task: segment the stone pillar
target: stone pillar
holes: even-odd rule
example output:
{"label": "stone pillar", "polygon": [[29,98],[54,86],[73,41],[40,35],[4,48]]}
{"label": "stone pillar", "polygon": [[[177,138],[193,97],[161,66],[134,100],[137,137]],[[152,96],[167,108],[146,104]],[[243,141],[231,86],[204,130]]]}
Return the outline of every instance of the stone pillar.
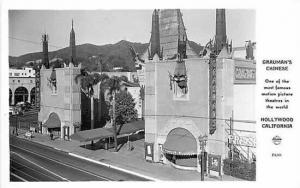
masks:
{"label": "stone pillar", "polygon": [[[146,160],[157,162],[159,161],[158,150],[158,145],[156,144],[157,140],[157,116],[155,116],[157,112],[156,111],[156,75],[157,74],[156,69],[156,62],[149,62],[147,63],[146,64],[145,78],[146,82],[145,91],[145,129],[147,130],[145,133],[145,153],[148,155],[145,155]],[[149,155],[151,152],[151,158]]]}

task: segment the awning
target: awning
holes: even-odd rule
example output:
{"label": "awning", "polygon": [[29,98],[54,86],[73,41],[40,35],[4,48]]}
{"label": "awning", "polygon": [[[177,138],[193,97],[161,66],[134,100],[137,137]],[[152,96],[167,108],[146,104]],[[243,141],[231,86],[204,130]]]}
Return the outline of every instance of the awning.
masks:
{"label": "awning", "polygon": [[[114,132],[113,128],[99,128],[95,129],[82,131],[80,131],[70,136],[72,137],[69,137],[73,140],[78,140],[76,141],[84,142],[101,139],[112,137],[113,137],[114,133]],[[118,135],[122,136],[123,135],[137,132],[138,131],[144,130],[145,126],[145,122],[143,121],[135,121],[122,125],[124,126],[118,127]]]}
{"label": "awning", "polygon": [[43,124],[43,127],[52,128],[60,128],[61,126],[61,122],[57,114],[55,113],[51,113],[49,116],[48,120]]}
{"label": "awning", "polygon": [[193,155],[197,154],[197,144],[196,140],[192,134],[187,130],[183,128],[175,128],[169,133],[165,142],[163,146],[163,151],[170,154],[177,155]]}
{"label": "awning", "polygon": [[120,135],[134,133],[138,131],[144,130],[145,128],[145,121],[143,120],[139,121],[136,121],[125,124],[122,126],[118,133]]}
{"label": "awning", "polygon": [[129,82],[124,82],[124,80],[122,84],[127,87],[140,87],[139,83]]}
{"label": "awning", "polygon": [[107,129],[103,128],[98,128],[96,129],[87,130],[83,131],[80,131],[70,136],[70,137],[72,140],[76,140],[82,142],[86,142],[98,139],[101,139],[111,137],[113,136],[113,132]]}

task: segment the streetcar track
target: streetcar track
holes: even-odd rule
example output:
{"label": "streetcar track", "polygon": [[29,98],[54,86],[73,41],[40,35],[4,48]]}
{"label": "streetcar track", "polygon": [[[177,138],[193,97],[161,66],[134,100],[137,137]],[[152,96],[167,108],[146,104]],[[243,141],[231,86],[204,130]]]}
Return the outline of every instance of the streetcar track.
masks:
{"label": "streetcar track", "polygon": [[42,169],[58,177],[62,179],[62,180],[69,181],[69,180],[51,171],[42,166],[35,163],[29,160],[25,157],[20,154],[19,154],[15,152],[10,152],[13,153],[23,159],[31,163],[36,166],[37,166]]}
{"label": "streetcar track", "polygon": [[10,175],[13,176],[18,179],[24,182],[27,182],[27,180],[23,178],[12,172],[10,172]]}
{"label": "streetcar track", "polygon": [[[16,168],[12,167],[11,168],[19,173],[20,173],[35,180],[36,181],[40,181],[38,179],[30,175],[29,174],[22,171]],[[29,181],[28,179],[27,181]]]}
{"label": "streetcar track", "polygon": [[[95,174],[86,170],[76,167],[68,163],[63,163],[59,161],[49,157],[45,157],[47,156],[31,151],[33,150],[28,149],[24,149],[17,146],[11,144],[11,146],[24,151],[40,157],[46,159],[47,159],[53,162],[69,167],[74,169],[85,173],[101,179],[108,181],[114,181],[114,180],[97,174]],[[67,181],[69,181],[68,179]]]}
{"label": "streetcar track", "polygon": [[[38,171],[32,168],[18,162],[16,160],[10,159],[10,161],[19,165],[22,167],[24,167],[28,169],[30,169],[30,170],[42,175],[55,181],[59,181],[58,180],[53,178],[54,177],[51,177],[44,173]],[[40,168],[40,167],[36,165],[36,166]],[[11,168],[15,168],[13,167],[11,166]]]}

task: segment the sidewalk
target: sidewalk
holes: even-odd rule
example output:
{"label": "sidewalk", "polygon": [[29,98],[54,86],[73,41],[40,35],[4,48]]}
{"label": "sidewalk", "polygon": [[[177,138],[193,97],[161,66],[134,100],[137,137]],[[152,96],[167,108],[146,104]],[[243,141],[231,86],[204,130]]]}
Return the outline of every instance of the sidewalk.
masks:
{"label": "sidewalk", "polygon": [[[34,138],[30,139],[32,141],[55,148],[55,149],[60,150],[67,152],[71,155],[75,154],[76,155],[93,160],[97,162],[103,163],[132,172],[136,174],[140,174],[144,176],[151,177],[156,180],[171,181],[201,181],[200,173],[193,171],[188,171],[176,169],[168,165],[157,163],[146,162],[144,158],[144,139],[140,139],[135,141],[131,141],[131,145],[135,148],[129,152],[127,144],[124,144],[118,152],[109,151],[102,149],[93,150],[84,148],[84,143],[80,143],[76,141],[66,141],[59,138],[51,141],[48,135],[43,135],[38,133],[34,133]],[[241,181],[240,179],[225,175],[222,178],[222,181]],[[217,181],[221,180],[220,178],[212,177],[205,177],[205,181]],[[19,137],[24,138],[24,135],[20,134]]]}

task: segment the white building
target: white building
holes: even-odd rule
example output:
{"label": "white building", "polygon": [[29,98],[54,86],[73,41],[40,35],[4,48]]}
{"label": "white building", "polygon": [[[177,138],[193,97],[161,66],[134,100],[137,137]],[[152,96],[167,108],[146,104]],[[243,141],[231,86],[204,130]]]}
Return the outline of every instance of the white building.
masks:
{"label": "white building", "polygon": [[35,77],[35,70],[32,68],[26,68],[28,67],[21,69],[9,69],[9,77]]}
{"label": "white building", "polygon": [[9,69],[9,103],[10,105],[14,105],[18,103],[19,102],[25,102],[34,103],[35,97],[35,85],[36,87],[35,80],[35,70],[32,68],[24,68],[22,69]]}

